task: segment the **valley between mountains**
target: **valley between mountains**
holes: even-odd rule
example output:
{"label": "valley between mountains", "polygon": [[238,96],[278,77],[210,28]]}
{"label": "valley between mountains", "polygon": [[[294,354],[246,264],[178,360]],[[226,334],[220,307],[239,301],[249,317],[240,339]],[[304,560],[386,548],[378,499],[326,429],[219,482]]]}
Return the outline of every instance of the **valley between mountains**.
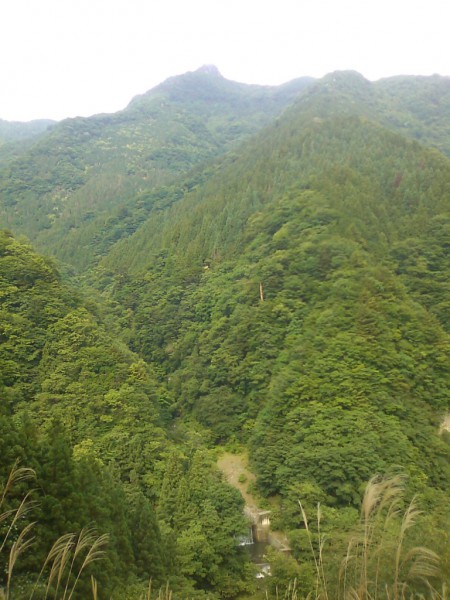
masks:
{"label": "valley between mountains", "polygon": [[[399,76],[370,83],[354,71],[334,72],[318,80],[302,77],[279,87],[248,85],[227,80],[211,66],[171,78],[131,101],[123,111],[84,118],[16,124],[0,121],[0,557],[0,598],[138,598],[155,596],[160,588],[178,598],[257,600],[282,594],[293,599],[445,599],[450,581],[449,541],[450,433],[442,424],[449,415],[450,333],[450,78]],[[271,529],[284,532],[290,552],[267,549],[271,575],[263,576],[239,541],[249,528],[244,506],[270,511]]]}

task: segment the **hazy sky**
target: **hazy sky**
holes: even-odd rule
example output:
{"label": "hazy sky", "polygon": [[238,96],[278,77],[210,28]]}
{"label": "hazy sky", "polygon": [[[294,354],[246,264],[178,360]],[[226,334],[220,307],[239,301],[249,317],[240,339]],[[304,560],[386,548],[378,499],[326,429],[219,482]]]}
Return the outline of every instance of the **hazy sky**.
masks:
{"label": "hazy sky", "polygon": [[72,116],[115,111],[124,107],[134,95],[144,92],[170,76],[195,69],[204,64],[215,64],[226,78],[249,83],[278,84],[303,75],[320,76],[337,69],[355,69],[371,80],[397,74],[450,75],[450,0],[0,0],[0,118],[11,120],[26,120],[45,117],[57,119]]}

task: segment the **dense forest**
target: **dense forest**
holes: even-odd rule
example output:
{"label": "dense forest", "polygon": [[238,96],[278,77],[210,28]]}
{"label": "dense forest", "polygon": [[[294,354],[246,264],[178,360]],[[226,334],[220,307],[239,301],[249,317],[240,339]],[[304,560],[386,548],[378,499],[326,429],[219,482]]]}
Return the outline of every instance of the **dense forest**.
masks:
{"label": "dense forest", "polygon": [[[449,541],[450,435],[448,431],[450,363],[450,79],[441,77],[396,77],[371,83],[355,72],[335,72],[318,81],[305,77],[279,87],[250,86],[225,80],[213,66],[170,79],[134,100],[120,113],[61,121],[11,125],[0,120],[0,505],[0,592],[7,598],[138,598],[167,585],[176,598],[196,597],[256,599],[281,593],[298,598],[445,598],[450,581]],[[249,467],[256,477],[250,491],[288,540],[289,553],[266,549],[272,575],[263,578],[241,541],[249,531],[242,494],[225,480],[216,463],[223,450],[249,456]]]}

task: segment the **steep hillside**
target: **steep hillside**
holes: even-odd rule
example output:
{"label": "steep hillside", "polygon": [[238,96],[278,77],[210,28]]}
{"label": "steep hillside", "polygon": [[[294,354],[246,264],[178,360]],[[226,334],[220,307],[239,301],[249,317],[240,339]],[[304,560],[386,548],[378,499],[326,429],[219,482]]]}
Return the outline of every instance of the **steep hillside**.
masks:
{"label": "steep hillside", "polygon": [[431,77],[412,77],[402,76],[385,79],[376,82],[375,86],[381,102],[387,109],[385,124],[393,126],[401,133],[415,138],[423,144],[433,146],[450,156],[450,77],[443,77],[435,75]]}
{"label": "steep hillside", "polygon": [[[17,583],[12,588],[26,594],[31,592],[31,583],[40,571],[52,543],[60,536],[89,526],[110,536],[107,558],[102,568],[93,571],[103,587],[110,592],[139,576],[162,576],[166,568],[162,554],[161,538],[153,508],[136,484],[127,490],[118,478],[113,478],[107,464],[112,463],[121,468],[124,483],[130,467],[131,447],[122,436],[119,453],[116,441],[130,413],[147,405],[146,433],[164,445],[165,435],[161,427],[157,399],[147,388],[156,384],[149,382],[146,365],[120,344],[113,342],[98,319],[73,290],[63,284],[52,262],[36,253],[28,246],[18,243],[8,232],[0,232],[0,483],[2,487],[15,462],[35,470],[35,481],[30,481],[35,510],[12,523],[14,541],[21,529],[35,520],[33,553],[21,558],[15,570]],[[153,558],[145,571],[139,567],[140,556],[135,547],[140,543],[140,528],[133,523],[145,512],[153,541],[141,549]],[[10,543],[3,545],[10,515],[4,511],[17,509],[17,495],[28,490],[21,482],[2,505],[2,551],[9,550]],[[128,402],[126,413],[111,423],[108,414],[126,392]],[[86,597],[89,588],[83,586],[78,597]],[[2,571],[0,585],[4,586],[6,575]]]}
{"label": "steep hillside", "polygon": [[200,163],[224,152],[272,120],[310,80],[306,78],[279,88],[246,85],[228,81],[212,68],[202,68],[195,72],[172,78],[140,97],[134,99],[126,109],[116,114],[66,120],[55,126],[43,137],[0,171],[0,217],[5,225],[29,236],[39,248],[73,264],[85,266],[96,253],[96,242],[114,211],[119,215],[137,193],[168,183]]}
{"label": "steep hillside", "polygon": [[[41,249],[83,270],[95,264],[117,240],[132,234],[147,217],[155,202],[159,208],[161,197],[173,196],[173,190],[166,191],[167,185],[177,183],[178,188],[190,188],[209,175],[204,169],[204,163],[225,153],[268,124],[297,99],[300,127],[310,119],[332,114],[365,116],[399,132],[450,154],[448,123],[450,122],[449,79],[436,76],[429,78],[392,78],[373,83],[354,72],[335,72],[315,83],[309,78],[302,78],[278,87],[251,86],[226,80],[212,67],[205,67],[194,72],[171,78],[147,93],[134,99],[126,109],[116,114],[66,120],[42,135],[0,149],[0,217],[4,225],[27,235]],[[185,174],[198,167],[202,175],[194,172],[188,182],[182,181]]]}
{"label": "steep hillside", "polygon": [[[14,541],[21,529],[35,520],[33,554],[20,558],[13,588],[18,597],[28,596],[51,546],[58,536],[94,527],[98,534],[109,534],[109,540],[101,566],[92,570],[106,596],[120,600],[130,587],[138,598],[152,577],[155,586],[169,582],[182,596],[195,594],[196,590],[207,588],[213,593],[233,595],[249,585],[248,558],[234,542],[246,527],[242,511],[243,501],[235,490],[223,482],[214,460],[196,434],[180,431],[173,441],[168,433],[168,411],[171,395],[153,369],[117,339],[117,330],[108,331],[104,320],[94,304],[85,300],[63,283],[52,262],[17,241],[7,232],[0,232],[0,476],[2,522],[0,558],[4,559],[11,546],[3,544],[20,493],[27,493],[23,482],[4,505],[3,488],[9,472],[17,460],[35,469],[33,513],[12,523]],[[90,597],[87,579],[74,598]],[[8,572],[1,570],[0,587],[5,585]]]}
{"label": "steep hillside", "polygon": [[134,349],[165,368],[175,394],[177,415],[198,420],[221,442],[235,436],[249,443],[263,490],[288,497],[293,480],[317,486],[329,503],[357,503],[360,487],[370,474],[399,464],[410,474],[412,487],[423,491],[429,486],[446,489],[449,481],[449,448],[438,435],[439,422],[448,407],[448,256],[450,161],[439,152],[425,148],[360,115],[361,103],[342,94],[342,86],[334,101],[313,103],[305,96],[279,120],[236,153],[227,157],[206,181],[164,210],[156,212],[133,236],[118,244],[101,265],[102,283],[128,311],[124,317]]}
{"label": "steep hillside", "polygon": [[384,79],[374,82],[367,81],[358,72],[345,71],[331,73],[307,88],[299,99],[298,104],[303,116],[320,118],[324,116],[328,117],[332,114],[339,115],[358,115],[374,120],[407,137],[436,148],[450,156],[450,77],[442,77],[437,75],[430,77],[401,76]]}
{"label": "steep hillside", "polygon": [[[27,414],[34,417],[39,425],[46,427],[55,419],[63,423],[74,444],[83,444],[96,437],[97,452],[102,445],[102,452],[117,460],[122,452],[124,457],[130,452],[125,441],[115,450],[113,440],[107,441],[114,430],[118,431],[135,410],[146,414],[145,427],[150,427],[153,436],[164,439],[159,401],[163,402],[164,391],[152,376],[147,365],[108,333],[95,305],[91,306],[76,293],[74,289],[63,284],[55,267],[49,260],[37,254],[29,247],[18,242],[8,233],[4,231],[1,235],[0,258],[1,293],[0,302],[1,315],[0,358],[0,393],[10,412]],[[126,410],[119,406],[126,396]],[[133,439],[136,445],[139,435]],[[111,445],[109,451],[104,443]],[[142,432],[143,439],[147,433]]]}
{"label": "steep hillside", "polygon": [[[407,90],[417,90],[418,106],[410,99],[407,108],[401,97],[397,97],[389,86],[398,87],[397,78],[370,83],[357,73],[343,72],[330,74],[304,91],[283,118],[244,145],[241,150],[213,163],[206,169],[199,168],[188,178],[170,187],[162,187],[139,196],[128,205],[128,210],[114,216],[96,238],[98,257],[105,253],[113,241],[129,237],[150,215],[150,219],[134,237],[113,249],[112,254],[125,271],[139,269],[151,253],[153,247],[158,247],[166,229],[160,223],[173,217],[176,224],[179,220],[176,204],[193,189],[201,195],[215,198],[219,187],[225,195],[230,180],[230,187],[242,185],[236,182],[238,178],[246,182],[248,194],[252,199],[233,207],[233,214],[228,216],[226,228],[215,226],[225,244],[231,244],[230,227],[241,227],[248,211],[256,210],[260,202],[266,202],[275,188],[278,193],[299,178],[298,166],[303,179],[318,167],[319,153],[323,151],[320,141],[315,142],[316,133],[321,136],[321,123],[332,118],[356,117],[370,121],[413,138],[420,137],[419,130],[428,131],[428,142],[450,152],[449,139],[446,130],[450,118],[448,78],[406,78],[403,87]],[[312,157],[300,164],[298,154],[315,145],[319,148]],[[439,91],[429,98],[429,106],[423,98],[430,85]],[[428,121],[433,118],[443,126],[428,129]],[[416,129],[404,126],[411,120],[413,112]],[[265,174],[263,162],[272,159],[272,164]],[[256,190],[251,189],[256,176],[261,180]],[[361,139],[361,152],[367,153],[365,142]],[[441,108],[435,115],[434,106],[437,101]],[[339,157],[335,154],[333,160],[339,163]],[[201,254],[205,250],[201,246],[197,249]],[[333,146],[327,153],[335,153]],[[170,213],[165,210],[173,205]],[[211,247],[205,254],[213,252]]]}

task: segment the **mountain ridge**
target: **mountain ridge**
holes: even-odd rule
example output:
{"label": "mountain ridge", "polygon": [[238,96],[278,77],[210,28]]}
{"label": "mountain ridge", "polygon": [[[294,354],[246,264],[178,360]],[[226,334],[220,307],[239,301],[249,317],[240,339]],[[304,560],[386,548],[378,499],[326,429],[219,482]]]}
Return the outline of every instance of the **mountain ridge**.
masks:
{"label": "mountain ridge", "polygon": [[[140,191],[167,184],[199,163],[226,151],[266,123],[289,102],[296,90],[281,91],[272,99],[272,91],[262,88],[247,87],[201,71],[173,78],[150,91],[147,95],[132,102],[129,108],[114,114],[64,120],[15,159],[4,164],[0,174],[0,215],[7,226],[25,233],[41,249],[52,251],[52,244],[63,236],[76,238],[76,229],[92,227],[88,222],[95,218],[101,222],[114,207],[123,206]],[[201,96],[204,89],[214,94],[216,101],[211,102]],[[67,259],[63,244],[61,258]],[[34,181],[33,190],[27,185],[30,180]],[[27,216],[31,212],[35,215],[31,220]],[[81,246],[75,239],[74,246]]]}

